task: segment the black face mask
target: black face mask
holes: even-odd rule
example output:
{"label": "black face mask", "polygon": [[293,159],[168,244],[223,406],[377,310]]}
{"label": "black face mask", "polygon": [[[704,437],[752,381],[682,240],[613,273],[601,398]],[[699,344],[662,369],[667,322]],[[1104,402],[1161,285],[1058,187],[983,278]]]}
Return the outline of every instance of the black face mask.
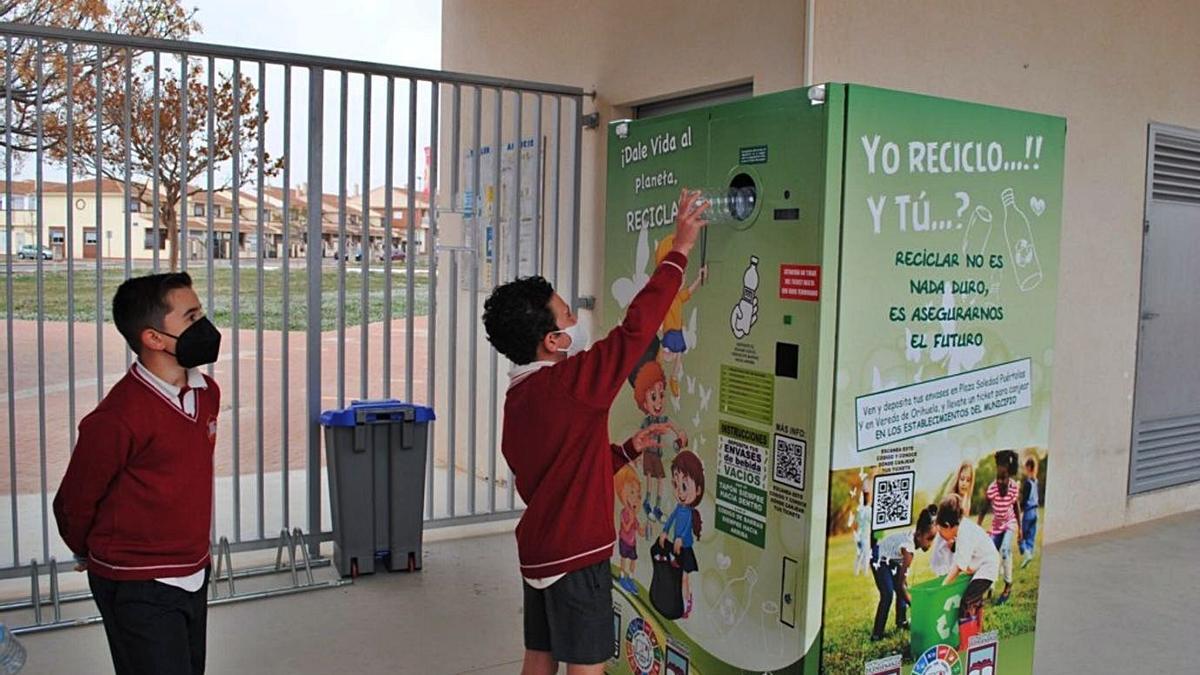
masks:
{"label": "black face mask", "polygon": [[217,360],[219,354],[221,339],[221,332],[205,317],[195,322],[178,336],[160,331],[159,332],[177,340],[175,353],[167,352],[176,358],[179,364],[185,368],[192,368],[213,363]]}

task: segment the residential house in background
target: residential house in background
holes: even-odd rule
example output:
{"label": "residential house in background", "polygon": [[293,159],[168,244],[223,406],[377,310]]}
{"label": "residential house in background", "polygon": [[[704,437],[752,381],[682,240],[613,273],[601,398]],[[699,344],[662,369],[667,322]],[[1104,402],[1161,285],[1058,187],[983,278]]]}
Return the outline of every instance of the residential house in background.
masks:
{"label": "residential house in background", "polygon": [[[94,178],[78,177],[69,195],[66,183],[44,181],[42,197],[43,219],[43,245],[51,249],[55,260],[65,259],[69,254],[76,259],[112,259],[153,260],[156,246],[161,261],[170,257],[169,230],[161,222],[155,235],[152,193],[134,185],[132,197],[127,198],[124,184],[106,179],[100,181],[99,209],[97,205],[97,184]],[[303,185],[290,191],[285,219],[283,188],[264,187],[260,206],[258,190],[242,188],[235,202],[233,190],[202,191],[189,195],[177,213],[182,258],[204,259],[211,244],[214,259],[253,258],[260,249],[264,258],[303,258],[306,252],[309,193]],[[387,235],[386,190],[382,187],[371,190],[365,200],[361,194],[345,198],[345,254],[354,261],[365,247],[372,261],[383,261]],[[35,181],[14,181],[11,188],[13,254],[23,245],[36,243],[37,198]],[[321,195],[322,228],[321,243],[322,257],[335,257],[339,254],[340,216],[342,211],[339,194]],[[393,190],[391,218],[392,249],[396,257],[408,251],[408,194],[404,188]],[[429,205],[423,195],[416,196],[416,226],[413,248],[420,256],[428,253]],[[0,229],[0,255],[6,251],[7,222]],[[6,213],[5,196],[9,191],[0,181],[0,213]],[[291,227],[285,252],[284,227]],[[262,241],[257,240],[261,207]]]}

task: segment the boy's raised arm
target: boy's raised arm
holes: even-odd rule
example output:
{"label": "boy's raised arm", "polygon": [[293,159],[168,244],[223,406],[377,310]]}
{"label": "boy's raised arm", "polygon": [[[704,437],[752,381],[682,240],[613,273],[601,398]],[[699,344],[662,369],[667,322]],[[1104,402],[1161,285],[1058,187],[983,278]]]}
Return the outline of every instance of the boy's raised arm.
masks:
{"label": "boy's raised arm", "polygon": [[564,374],[572,395],[578,400],[598,408],[608,409],[636,363],[651,343],[682,284],[688,255],[698,238],[700,230],[705,224],[703,216],[708,204],[698,199],[700,193],[685,191],[680,196],[674,246],[654,272],[645,286],[633,299],[622,322],[590,349],[563,362]]}

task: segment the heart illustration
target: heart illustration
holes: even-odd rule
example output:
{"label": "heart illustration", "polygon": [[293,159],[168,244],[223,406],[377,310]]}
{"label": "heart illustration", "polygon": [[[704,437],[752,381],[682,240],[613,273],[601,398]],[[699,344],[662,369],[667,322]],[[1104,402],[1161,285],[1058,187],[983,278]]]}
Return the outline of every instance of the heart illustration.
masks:
{"label": "heart illustration", "polygon": [[1036,215],[1041,216],[1045,212],[1046,206],[1045,201],[1037,197],[1031,197],[1030,202],[1030,207]]}

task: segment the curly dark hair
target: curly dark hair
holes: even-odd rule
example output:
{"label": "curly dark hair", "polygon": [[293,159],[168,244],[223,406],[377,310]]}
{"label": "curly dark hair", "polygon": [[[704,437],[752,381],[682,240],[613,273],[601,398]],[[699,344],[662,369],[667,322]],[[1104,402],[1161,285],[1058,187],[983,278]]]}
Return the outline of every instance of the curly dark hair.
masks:
{"label": "curly dark hair", "polygon": [[488,339],[495,349],[518,366],[532,363],[537,355],[537,346],[547,333],[558,331],[558,326],[549,306],[554,290],[551,284],[539,275],[515,280],[497,287],[484,303],[483,321]]}
{"label": "curly dark hair", "polygon": [[994,452],[994,460],[998,466],[1003,466],[1007,468],[1010,476],[1014,476],[1018,473],[1019,461],[1018,454],[1013,450],[1009,449],[1005,449]]}

